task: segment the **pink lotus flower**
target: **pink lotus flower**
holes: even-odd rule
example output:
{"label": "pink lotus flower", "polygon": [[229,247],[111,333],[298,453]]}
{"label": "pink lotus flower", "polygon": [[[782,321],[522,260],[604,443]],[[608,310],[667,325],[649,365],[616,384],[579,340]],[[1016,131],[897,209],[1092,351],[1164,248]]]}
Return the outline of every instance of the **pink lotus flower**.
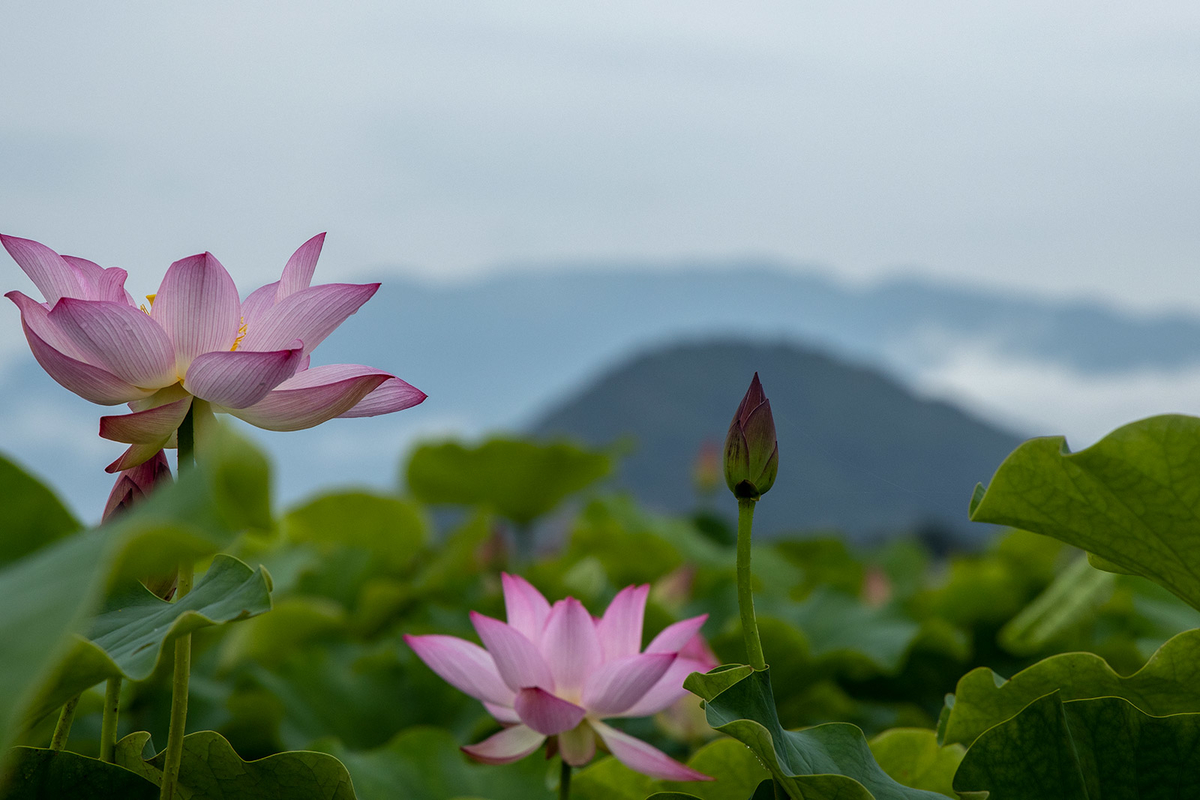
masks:
{"label": "pink lotus flower", "polygon": [[116,472],[141,464],[171,442],[195,398],[258,427],[273,430],[294,430],[312,427],[335,417],[373,416],[411,407],[425,400],[425,394],[385,371],[358,365],[308,366],[312,350],[374,294],[380,284],[309,285],[325,238],[323,233],[303,244],[287,262],[280,280],[256,290],[241,302],[231,276],[210,252],[187,257],[170,265],[148,310],[140,310],[124,287],[125,270],[103,268],[87,260],[59,254],[35,241],[0,235],[0,242],[43,294],[43,303],[14,290],[5,295],[18,306],[27,340],[38,363],[61,385],[90,401],[104,405],[128,404],[135,413],[101,419],[101,437],[132,445],[107,471]]}
{"label": "pink lotus flower", "polygon": [[636,771],[660,779],[683,781],[711,779],[676,761],[650,745],[602,722],[606,718],[647,716],[659,712],[684,695],[683,679],[704,665],[679,654],[698,632],[707,614],[668,626],[640,653],[643,619],[649,585],[623,588],[599,620],[593,618],[578,600],[569,597],[552,605],[522,577],[502,575],[508,624],[472,611],[472,623],[487,649],[450,635],[405,636],[405,641],[433,671],[457,689],[483,702],[487,711],[506,728],[480,743],[462,748],[469,756],[486,763],[501,764],[516,761],[534,752],[552,736],[565,763],[582,767],[596,754],[596,736],[617,759]]}

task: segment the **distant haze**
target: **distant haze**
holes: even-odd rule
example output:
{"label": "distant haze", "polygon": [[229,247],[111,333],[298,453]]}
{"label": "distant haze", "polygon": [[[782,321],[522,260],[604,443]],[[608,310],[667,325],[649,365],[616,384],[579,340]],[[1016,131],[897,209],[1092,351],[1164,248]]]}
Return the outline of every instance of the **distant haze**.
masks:
{"label": "distant haze", "polygon": [[[281,496],[288,500],[332,483],[394,486],[400,454],[420,437],[449,434],[473,437],[492,430],[520,430],[622,361],[661,345],[725,337],[769,343],[793,343],[884,372],[925,399],[944,399],[1016,435],[1066,434],[1071,447],[1082,448],[1116,426],[1152,413],[1200,411],[1200,318],[1187,315],[1131,315],[1097,304],[1067,303],[975,291],[910,280],[863,288],[795,270],[743,262],[697,269],[637,269],[549,270],[451,286],[393,280],[315,351],[314,363],[368,363],[394,372],[430,394],[423,406],[383,418],[333,421],[312,430],[279,434],[248,429],[275,455]],[[21,341],[0,371],[0,448],[56,481],[85,516],[101,508],[112,480],[99,470],[123,449],[96,436],[97,418],[108,411],[71,395],[45,376]],[[745,379],[762,366],[747,362]],[[732,390],[735,405],[745,387]]]}
{"label": "distant haze", "polygon": [[[1130,3],[770,2],[396,2],[252,4],[222,0],[200,4],[48,1],[6,4],[0,36],[0,230],[131,271],[135,294],[153,292],[167,263],[209,249],[233,271],[244,291],[274,278],[293,247],[321,229],[332,233],[321,273],[328,281],[381,273],[381,264],[440,278],[506,270],[504,265],[537,262],[562,268],[576,259],[727,259],[748,254],[825,265],[840,279],[860,280],[911,272],[977,286],[1004,286],[1039,295],[1102,297],[1126,307],[1200,307],[1200,5],[1191,0]],[[27,288],[6,260],[4,287]]]}

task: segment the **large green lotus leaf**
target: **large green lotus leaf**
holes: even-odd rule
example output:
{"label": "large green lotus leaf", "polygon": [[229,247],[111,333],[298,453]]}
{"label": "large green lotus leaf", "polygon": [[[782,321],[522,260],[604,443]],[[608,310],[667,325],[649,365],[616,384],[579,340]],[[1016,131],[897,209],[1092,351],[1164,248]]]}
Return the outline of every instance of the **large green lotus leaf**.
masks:
{"label": "large green lotus leaf", "polygon": [[375,565],[385,572],[399,573],[407,570],[428,540],[428,526],[420,510],[411,503],[397,498],[366,492],[348,492],[322,496],[288,512],[282,520],[282,528],[290,541],[312,543],[322,551],[347,547],[361,548],[370,552]]}
{"label": "large green lotus leaf", "polygon": [[[217,732],[201,731],[184,737],[177,796],[185,800],[355,800],[355,793],[350,775],[339,760],[325,753],[310,751],[289,751],[248,762],[241,759],[228,742]],[[142,754],[151,736],[143,730],[129,735],[116,744],[115,762],[157,784],[161,783],[165,751],[146,761]]]}
{"label": "large green lotus leaf", "polygon": [[121,575],[132,577],[166,571],[185,558],[197,558],[226,548],[238,533],[241,507],[237,502],[221,499],[214,486],[231,466],[215,460],[200,466],[175,485],[161,489],[132,511],[121,516],[99,530],[66,538],[0,569],[0,711],[0,763],[5,760],[19,720],[26,718],[30,705],[41,695],[70,649],[70,636],[85,629],[89,615],[99,606],[110,581]]}
{"label": "large green lotus leaf", "polygon": [[317,744],[318,748],[341,759],[353,777],[356,795],[363,800],[393,800],[401,796],[406,800],[444,800],[457,797],[476,797],[491,800],[532,800],[553,797],[546,784],[547,766],[544,759],[533,756],[503,767],[472,763],[459,749],[460,743],[445,729],[421,726],[404,730],[382,747],[367,751],[350,751],[334,740]]}
{"label": "large green lotus leaf", "polygon": [[732,739],[719,739],[700,748],[687,762],[689,766],[715,779],[710,782],[681,782],[658,781],[634,771],[614,758],[604,758],[580,770],[570,785],[572,800],[644,800],[651,792],[655,798],[684,797],[702,800],[747,800],[762,781],[769,780],[769,774],[756,757],[745,745]]}
{"label": "large green lotus leaf", "polygon": [[957,799],[952,787],[952,779],[965,753],[965,748],[959,745],[939,746],[936,731],[916,728],[898,728],[885,731],[870,740],[869,746],[879,766],[894,779],[906,786],[933,791]]}
{"label": "large green lotus leaf", "polygon": [[961,678],[954,694],[948,697],[940,729],[943,743],[959,743],[969,746],[986,730],[1013,717],[1036,699],[1057,691],[1063,700],[1077,700],[1109,696],[1123,698],[1146,713],[1159,716],[1188,712],[1200,712],[1200,628],[1179,634],[1165,643],[1139,671],[1127,677],[1120,676],[1101,657],[1088,653],[1066,653],[1045,659],[1005,680],[987,668],[976,668]]}
{"label": "large green lotus leaf", "polygon": [[970,508],[971,520],[1014,526],[1049,536],[1091,552],[1119,570],[1149,578],[1200,609],[1200,418],[1178,415],[1163,415],[1122,426],[1089,448],[1070,454],[1062,437],[1035,438],[1022,444],[1002,463],[985,492],[978,487]]}
{"label": "large green lotus leaf", "polygon": [[51,490],[14,463],[0,456],[0,508],[4,508],[3,525],[0,529],[0,568],[52,542],[79,531],[82,525]]}
{"label": "large green lotus leaf", "polygon": [[565,497],[586,487],[609,474],[612,466],[609,455],[584,449],[565,442],[542,444],[522,440],[492,439],[472,449],[456,442],[422,446],[415,451],[408,464],[406,478],[409,490],[421,501],[432,504],[449,504],[487,507],[518,524],[525,525],[555,508]]}
{"label": "large green lotus leaf", "polygon": [[72,649],[53,686],[40,698],[32,713],[34,717],[47,713],[96,683],[112,677],[141,681],[149,677],[160,662],[173,657],[175,639],[201,628],[246,619],[271,610],[270,581],[261,568],[254,570],[239,560],[225,555],[218,555],[191,592],[171,604],[161,600],[136,582],[125,583],[108,597],[98,615],[93,620],[85,636],[76,636]]}
{"label": "large green lotus leaf", "polygon": [[941,796],[935,793],[903,786],[885,773],[876,762],[860,729],[848,723],[831,723],[800,731],[785,731],[778,720],[768,670],[756,671],[748,667],[734,667],[718,670],[706,675],[694,673],[685,680],[685,687],[705,700],[707,719],[712,727],[746,744],[759,758],[782,788],[798,800],[935,800]]}
{"label": "large green lotus leaf", "polygon": [[1188,800],[1195,797],[1200,766],[1200,714],[1180,714],[1158,718],[1144,714],[1123,698],[1102,698],[1064,702],[1055,693],[1033,701],[1022,713],[982,734],[966,754],[954,779],[954,789],[964,797],[994,800],[1027,800],[1031,798],[1054,798],[1058,800],[1089,800],[1131,798],[1139,800]]}
{"label": "large green lotus leaf", "polygon": [[157,785],[138,774],[118,765],[104,762],[68,751],[57,752],[42,748],[18,747],[14,751],[9,769],[11,773],[7,787],[0,791],[0,800],[61,800],[66,797],[75,800],[155,800],[160,795]]}

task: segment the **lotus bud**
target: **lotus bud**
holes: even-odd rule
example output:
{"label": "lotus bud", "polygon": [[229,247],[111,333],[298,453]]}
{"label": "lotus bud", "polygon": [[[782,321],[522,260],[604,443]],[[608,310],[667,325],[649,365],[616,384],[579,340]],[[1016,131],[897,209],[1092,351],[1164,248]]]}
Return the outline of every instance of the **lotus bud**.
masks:
{"label": "lotus bud", "polygon": [[[106,504],[101,520],[106,521],[125,512],[133,506],[143,502],[150,493],[163,484],[172,482],[171,471],[164,451],[159,450],[157,454],[149,460],[131,468],[120,472]],[[169,599],[174,593],[177,582],[177,571],[173,573],[146,578],[142,581],[150,591],[160,598]]]}
{"label": "lotus bud", "polygon": [[159,450],[157,454],[149,460],[129,469],[121,471],[111,492],[102,516],[102,521],[107,521],[114,515],[142,501],[160,483],[170,483],[172,479],[170,468],[164,450]]}
{"label": "lotus bud", "polygon": [[727,485],[737,498],[755,500],[770,489],[776,478],[778,463],[778,451],[776,433],[769,402],[765,395],[756,372],[749,388],[737,410],[726,437],[724,459],[724,472]]}

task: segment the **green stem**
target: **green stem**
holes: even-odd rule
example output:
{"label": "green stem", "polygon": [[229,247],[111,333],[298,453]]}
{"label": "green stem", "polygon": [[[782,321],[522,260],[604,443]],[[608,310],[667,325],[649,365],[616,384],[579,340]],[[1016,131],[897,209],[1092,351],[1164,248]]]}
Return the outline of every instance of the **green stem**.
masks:
{"label": "green stem", "polygon": [[766,666],[754,609],[752,587],[751,560],[751,534],[755,500],[739,498],[739,505],[737,544],[737,567],[736,571],[740,617],[749,664],[756,670],[765,670]]}
{"label": "green stem", "polygon": [[559,795],[559,800],[568,800],[570,795],[570,786],[572,774],[572,767],[564,759],[561,764]]}
{"label": "green stem", "polygon": [[117,727],[120,703],[121,678],[117,677],[107,680],[103,712],[100,745],[100,760],[113,764],[115,747],[117,739]]}
{"label": "green stem", "polygon": [[66,702],[62,709],[52,737],[50,747],[51,751],[62,751],[65,747],[71,728],[80,696],[77,695]]}
{"label": "green stem", "polygon": [[177,432],[177,470],[180,475],[194,467],[195,462],[194,457],[195,432],[194,425],[194,413],[197,400],[193,399],[192,403],[188,410],[186,415]]}
{"label": "green stem", "polygon": [[[160,800],[174,800],[178,784],[186,725],[191,654],[191,634],[185,634],[176,640],[175,645],[171,711],[163,775],[160,796]],[[194,425],[194,407],[198,401],[194,400],[177,432],[178,458],[178,470],[181,476],[193,469],[195,464],[194,453],[195,434]],[[176,602],[191,591],[194,578],[194,566],[190,561],[180,564],[175,598]]]}

